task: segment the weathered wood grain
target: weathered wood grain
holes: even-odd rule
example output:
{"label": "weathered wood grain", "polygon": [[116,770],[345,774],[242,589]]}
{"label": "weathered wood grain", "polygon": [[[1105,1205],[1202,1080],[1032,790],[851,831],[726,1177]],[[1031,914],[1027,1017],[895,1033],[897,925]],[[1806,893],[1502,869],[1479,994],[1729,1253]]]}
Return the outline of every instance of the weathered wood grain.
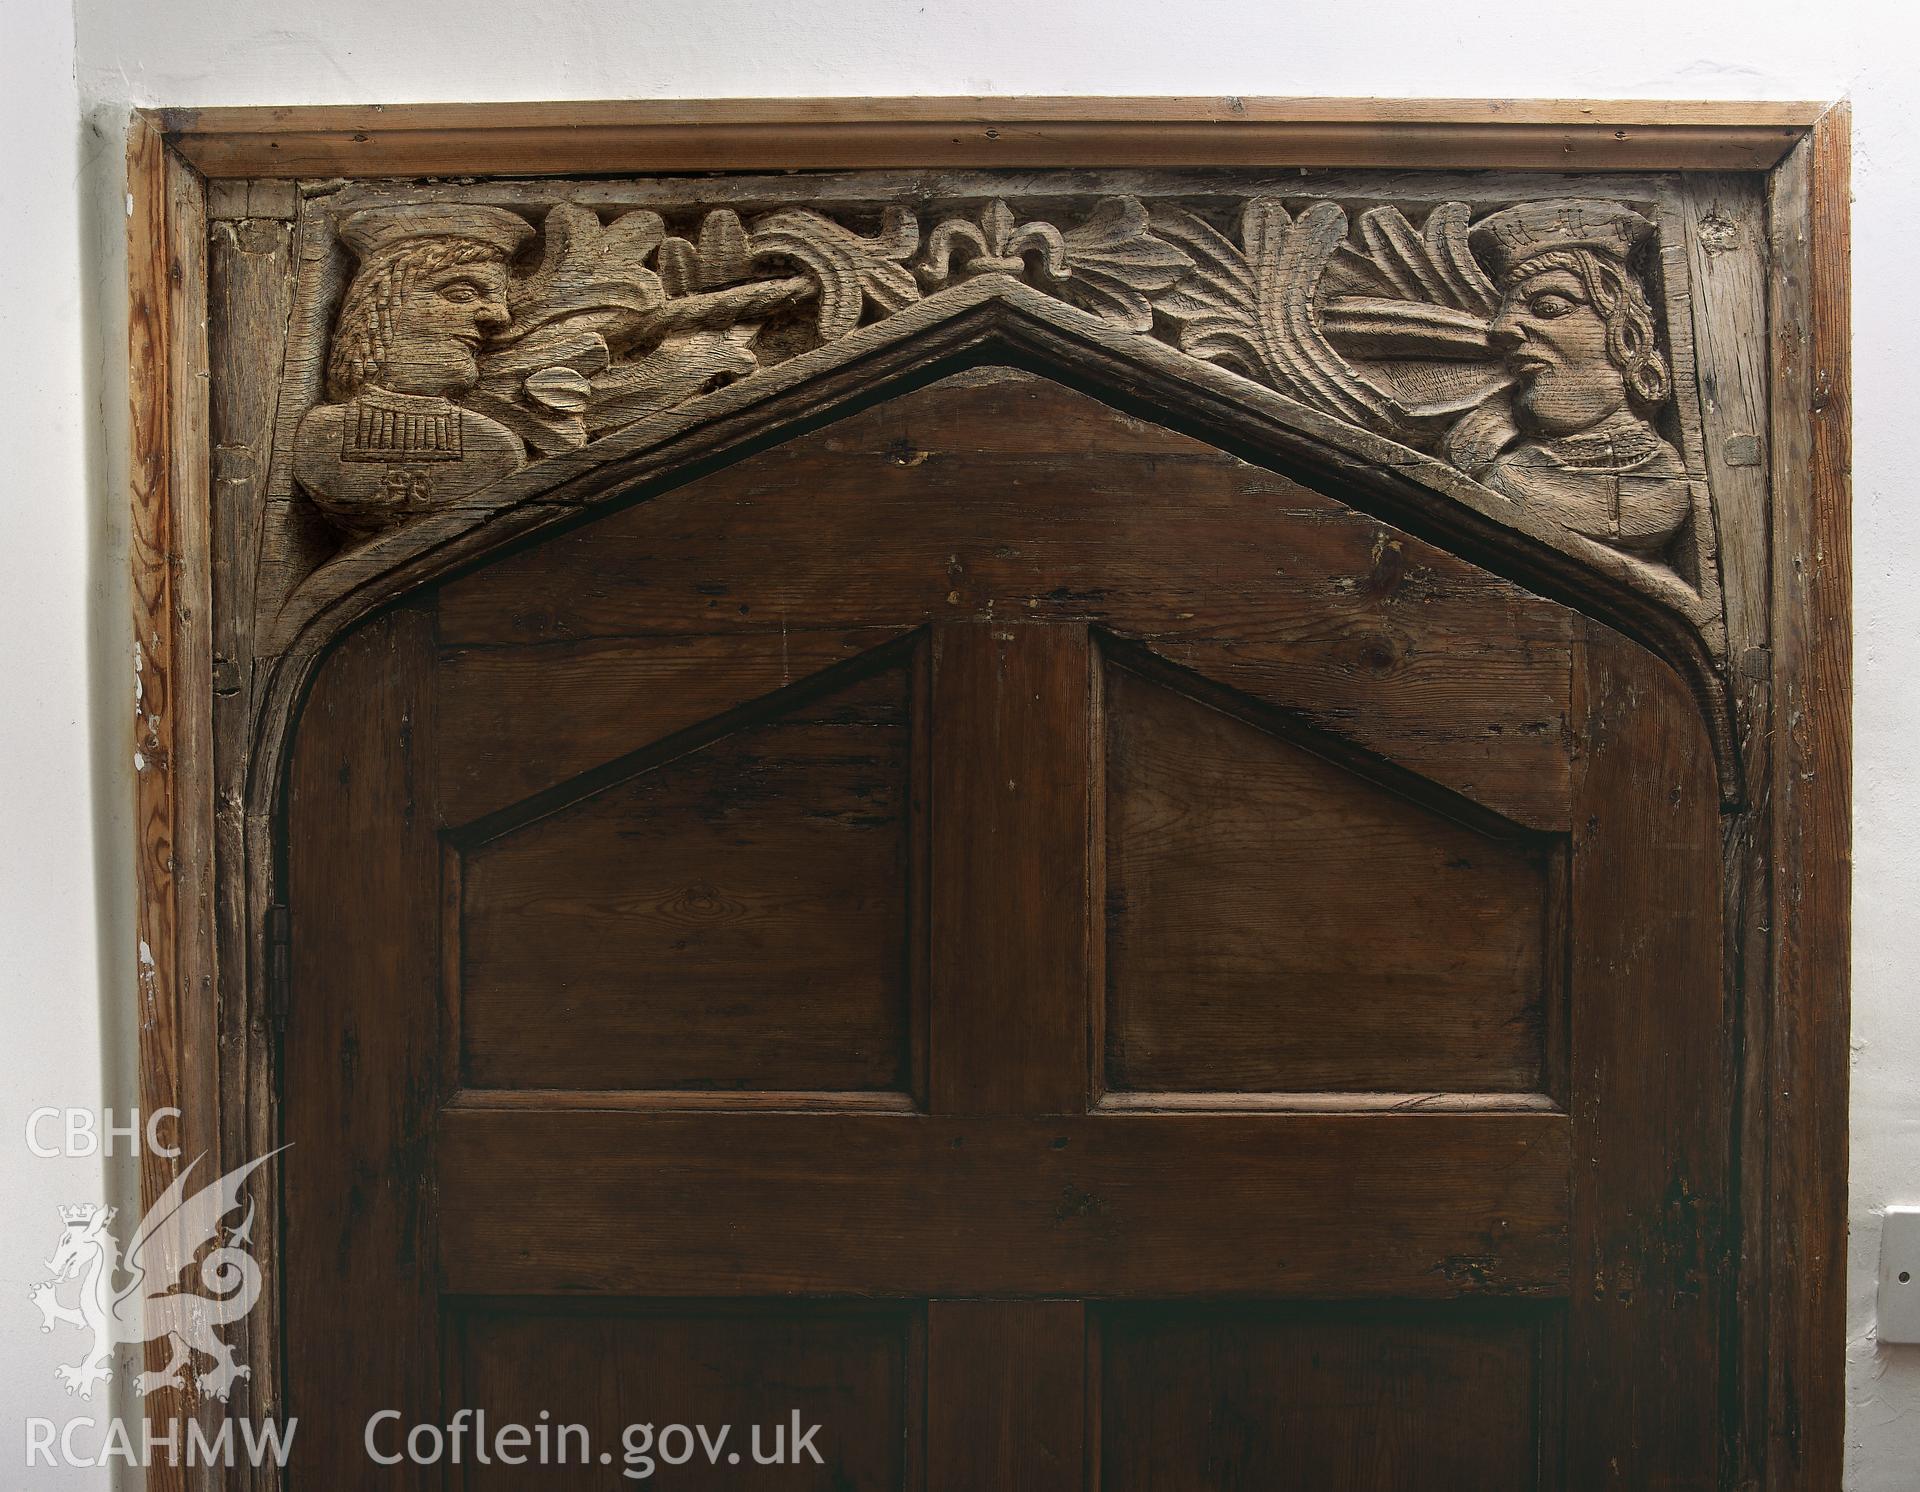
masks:
{"label": "weathered wood grain", "polygon": [[[664,413],[699,404],[729,380],[764,388],[775,369],[824,371],[842,346],[953,317],[981,295],[1025,307],[1137,357],[1128,337],[1160,338],[1179,381],[1220,363],[1343,429],[1387,443],[1376,460],[1413,468],[1406,451],[1425,453],[1433,482],[1471,508],[1617,578],[1691,632],[1682,649],[1724,657],[1724,624],[1696,401],[1684,234],[1672,177],[1649,185],[1654,204],[1587,195],[1449,199],[1407,209],[1372,195],[1298,203],[1298,187],[1261,189],[1223,176],[1192,201],[1155,186],[1121,196],[1092,174],[1069,197],[1014,209],[991,181],[986,201],[929,199],[926,178],[838,176],[841,201],[776,198],[777,210],[749,221],[690,179],[687,200],[624,211],[591,185],[576,199],[481,201],[391,188],[383,198],[316,190],[301,211],[302,254],[330,271],[302,277],[299,349],[289,366],[292,480],[274,491],[275,576],[301,585],[300,609],[352,585],[357,572],[446,530],[474,529],[508,508],[539,471],[543,498],[567,481],[560,465],[602,467]],[[1579,338],[1532,309],[1547,284],[1567,291]],[[331,558],[299,525],[318,513],[345,542]],[[509,263],[538,240],[544,271],[513,277]],[[1540,379],[1555,412],[1542,420],[1532,392]],[[1718,715],[1719,682],[1702,677],[1703,700]],[[1254,262],[1285,242],[1270,274]],[[325,359],[324,396],[311,380]]]}
{"label": "weathered wood grain", "polygon": [[[311,721],[293,761],[287,799],[290,939],[283,1082],[285,1131],[297,1148],[288,1151],[282,1258],[288,1380],[285,1411],[298,1418],[304,1448],[297,1474],[322,1486],[366,1485],[370,1467],[361,1443],[365,1425],[379,1410],[398,1410],[407,1425],[433,1422],[439,1413],[437,1374],[440,1307],[432,1153],[435,1116],[448,1079],[440,1068],[440,853],[428,765],[438,750],[425,674],[431,660],[431,615],[413,607],[389,614],[345,643],[309,707]],[[368,1331],[341,1332],[346,1317],[367,1324]]]}
{"label": "weathered wood grain", "polygon": [[648,417],[572,456],[549,458],[495,484],[466,504],[425,515],[338,555],[290,596],[267,625],[268,649],[281,655],[262,721],[263,771],[271,781],[279,727],[325,641],[382,601],[615,497],[631,500],[676,487],[689,476],[836,417],[884,389],[909,387],[952,367],[1007,360],[1071,382],[1147,423],[1169,425],[1272,471],[1293,475],[1533,590],[1602,616],[1682,669],[1710,722],[1727,792],[1738,795],[1731,734],[1724,724],[1725,683],[1702,628],[1720,609],[1681,583],[1465,478],[1451,466],[1306,410],[1246,379],[1105,323],[1004,276],[985,275],[956,288],[949,299],[919,305],[750,379]]}
{"label": "weathered wood grain", "polygon": [[[847,210],[857,222],[881,200],[896,196],[925,211],[941,211],[1000,197],[1040,216],[1083,209],[1089,197],[1107,193],[1134,196],[1148,204],[1185,200],[1206,210],[1233,209],[1249,195],[1271,194],[1291,199],[1402,202],[1417,214],[1428,206],[1459,199],[1481,213],[1532,197],[1588,197],[1649,205],[1668,200],[1692,178],[1661,171],[1592,173],[1530,170],[1332,169],[1257,163],[1230,166],[1150,167],[1121,162],[1098,168],[931,167],[810,173],[804,180],[804,199],[827,211]],[[791,172],[768,170],[692,176],[667,173],[621,176],[474,177],[455,180],[353,179],[327,183],[328,191],[308,206],[308,213],[337,217],[360,208],[400,202],[467,202],[516,207],[537,219],[559,203],[575,202],[609,215],[640,207],[696,218],[709,209],[728,207],[748,218],[794,204],[798,184]]]}
{"label": "weathered wood grain", "polygon": [[936,1116],[895,1114],[669,1114],[493,1109],[465,1103],[440,1117],[440,1261],[448,1290],[469,1294],[542,1292],[687,1296],[817,1294],[1058,1297],[1376,1296],[1439,1299],[1482,1293],[1562,1296],[1566,1289],[1568,1119],[1561,1114]]}
{"label": "weathered wood grain", "polygon": [[763,706],[717,737],[687,744],[663,761],[643,753],[618,781],[590,781],[575,802],[539,803],[537,818],[498,827],[459,857],[458,998],[463,1083],[474,1088],[912,1091],[912,712],[910,655],[813,697]]}
{"label": "weathered wood grain", "polygon": [[1767,170],[1817,114],[1817,105],[1760,103],[1224,98],[1006,98],[979,97],[378,106],[165,110],[155,119],[199,170],[211,177],[361,176],[553,173],[590,161],[606,172],[867,166],[1253,163],[1278,160],[1294,165]]}
{"label": "weathered wood grain", "polygon": [[933,629],[929,769],[929,1104],[939,1114],[1078,1114],[1088,1105],[1091,984],[1089,973],[1090,651],[1084,627],[974,622],[942,624]]}
{"label": "weathered wood grain", "polygon": [[[183,1070],[179,965],[179,915],[174,860],[176,808],[172,755],[175,734],[174,522],[173,443],[178,415],[172,364],[177,340],[173,327],[172,262],[176,246],[164,136],[151,122],[137,121],[128,141],[129,348],[132,624],[135,715],[133,722],[137,968],[136,1004],[141,1045],[140,1102],[143,1112],[179,1104],[194,1075]],[[171,1181],[164,1160],[143,1151],[140,1188],[143,1207],[157,1198]],[[166,1345],[148,1344],[144,1367],[161,1371],[171,1355]],[[172,1468],[160,1468],[158,1480],[166,1491],[184,1485]]]}
{"label": "weathered wood grain", "polygon": [[[151,129],[135,129],[128,142],[129,331],[132,507],[130,534],[133,656],[137,1011],[142,1053],[139,1099],[142,1114],[169,1107],[179,1111],[177,1145],[189,1156],[220,1149],[213,904],[214,894],[211,614],[206,453],[208,434],[204,196],[200,181]],[[177,1163],[144,1149],[141,1155],[141,1201],[152,1205],[174,1179]],[[185,1388],[185,1413],[210,1425],[222,1407]],[[166,1341],[148,1343],[146,1368],[164,1370],[173,1350]],[[161,1467],[153,1483],[163,1491],[181,1485],[179,1467]]]}
{"label": "weathered wood grain", "polygon": [[296,216],[299,198],[298,185],[292,181],[251,178],[212,178],[206,182],[209,221],[290,221]]}
{"label": "weathered wood grain", "polygon": [[[1768,202],[1772,336],[1770,404],[1765,419],[1781,426],[1759,441],[1771,490],[1767,501],[1781,547],[1772,588],[1757,586],[1752,565],[1738,565],[1733,554],[1743,544],[1751,555],[1765,535],[1765,522],[1728,529],[1723,518],[1737,717],[1747,744],[1792,738],[1793,760],[1745,756],[1749,813],[1727,818],[1727,864],[1748,866],[1744,882],[1729,871],[1727,917],[1748,931],[1729,933],[1729,987],[1745,1003],[1747,1044],[1742,1092],[1750,1103],[1740,1148],[1744,1253],[1737,1366],[1727,1368],[1728,1400],[1744,1397],[1749,1409],[1736,1412],[1727,1429],[1729,1478],[1783,1489],[1836,1484],[1841,1415],[1837,1274],[1844,1254],[1844,1199],[1837,1194],[1844,1174],[1844,1017],[1835,1023],[1832,1006],[1845,995],[1846,629],[1842,616],[1846,599],[1844,339],[1845,112],[1823,125],[1818,146],[1775,175]],[[259,1154],[277,1131],[268,981],[271,958],[262,920],[273,895],[268,879],[273,841],[272,790],[254,785],[254,812],[241,825],[255,854],[246,871],[244,933],[250,956],[230,960],[223,930],[218,970],[223,1032],[248,1035],[218,1088],[226,1134],[248,1136],[242,1149]],[[526,680],[510,691],[535,707],[512,714],[512,720],[537,721],[539,697],[535,681],[544,660],[552,660],[556,679],[578,670],[578,683],[563,687],[553,707],[577,712],[594,709],[596,671],[604,681],[601,695],[628,680],[659,695],[701,678],[700,666],[689,661],[678,671],[648,662],[637,670],[610,657],[619,651],[605,639],[549,639],[549,650],[454,646],[443,656],[501,668]],[[474,792],[471,817],[487,814],[595,764],[581,759],[570,765],[558,754],[529,768],[520,782],[511,781],[513,766],[531,756],[538,732],[529,726],[511,740],[503,736],[490,766],[469,778],[476,784],[497,770],[499,786]],[[1694,343],[1703,377],[1727,378],[1729,351],[1717,311],[1704,310],[1725,283],[1731,258],[1705,254],[1698,238],[1687,239],[1689,269],[1712,292],[1695,302]],[[212,183],[212,216],[225,220],[284,220],[293,209],[293,184],[284,177],[276,181]],[[731,655],[743,659],[734,698],[714,698],[726,709],[761,691],[744,662],[751,654],[763,678],[775,678],[770,632],[757,638],[705,637],[687,644],[692,649],[717,648],[716,673],[732,671]],[[272,1385],[280,1336],[271,1297],[260,1304],[241,1355],[256,1368],[251,1389],[256,1413],[276,1407]],[[152,507],[140,508],[142,467],[135,459],[136,592],[153,596],[176,577],[163,542],[139,546],[140,534],[151,533]],[[269,547],[263,568],[278,577],[259,594],[274,597],[259,626],[267,625],[290,586],[312,559],[294,544]],[[1711,433],[1717,409],[1728,409],[1723,382],[1703,407],[1704,450],[1716,484],[1752,482]],[[141,431],[165,427],[163,382],[142,378],[136,319],[134,402],[137,457]],[[136,209],[129,231],[137,319],[143,267],[165,262],[148,252],[163,222],[139,211],[139,172],[134,173]],[[396,135],[376,144],[405,176],[431,167],[443,139],[429,134],[407,141]],[[1394,197],[1431,201],[1431,194],[1460,195],[1457,185],[1439,186],[1416,171],[1363,178]],[[190,1082],[179,1066],[177,1041],[152,1049],[143,1030],[143,1085]],[[234,309],[241,321],[260,310],[259,360],[247,378],[273,376],[270,292],[255,301],[250,291]],[[1652,195],[1648,176],[1587,177],[1578,192],[1640,202]],[[562,154],[558,135],[535,141],[534,152],[560,172],[599,169],[605,155],[590,162],[578,153]],[[390,591],[396,595],[440,567],[466,561],[486,546],[471,545],[460,555],[452,549],[394,579]],[[1689,227],[1696,233],[1711,215],[1714,193],[1695,182],[1682,190]],[[1786,106],[1805,115],[1758,122],[1781,126],[1783,146],[1804,136],[1819,106]],[[156,880],[172,871],[164,859],[142,857],[142,914],[148,917]],[[270,1218],[261,1218],[254,1232],[271,1278],[281,1257]],[[820,634],[817,665],[846,657],[857,639]],[[214,420],[247,420],[222,391],[223,371],[215,367]],[[1740,391],[1750,395],[1753,339],[1736,343]],[[1742,608],[1751,623],[1769,628],[1743,657],[1738,638]],[[1399,164],[1485,165],[1484,156],[1455,155],[1443,162],[1427,156],[1402,156]],[[980,154],[957,167],[1000,164],[1007,156],[994,145],[972,139]],[[476,672],[474,688],[435,693],[454,704],[477,701],[487,686]],[[363,566],[342,577],[342,589],[379,583],[377,567]],[[591,1109],[647,1095],[574,1094],[580,1106]],[[1660,158],[1651,152],[1636,158],[1647,172],[1693,164],[1692,159]],[[1802,622],[1789,630],[1783,615],[1768,623],[1766,612],[1790,603],[1803,607]],[[1432,133],[1436,151],[1461,148],[1462,138],[1443,126]],[[249,763],[272,763],[275,752],[255,741],[240,752]],[[148,613],[166,624],[159,633],[170,645],[175,613],[162,603]],[[1434,1095],[1377,1095],[1385,1104],[1432,1104]],[[182,325],[149,318],[145,334],[170,338]],[[216,584],[214,601],[245,582],[238,571]],[[660,733],[686,728],[663,703]],[[1778,854],[1783,875],[1771,886],[1760,873]],[[1565,162],[1575,170],[1592,161],[1579,143]],[[1795,711],[1772,712],[1788,689],[1797,689]],[[1489,175],[1486,192],[1513,195],[1504,178]],[[1330,1096],[1307,1094],[1292,1098],[1301,1108],[1325,1104]],[[608,187],[608,202],[638,200],[617,183]],[[190,800],[166,810],[176,819],[202,810]],[[1776,1017],[1769,981],[1778,974],[1784,990]],[[774,167],[794,164],[776,149],[758,158]],[[1794,789],[1784,807],[1766,794],[1781,784]],[[405,165],[404,151],[411,143],[424,146],[417,165]],[[281,711],[266,722],[269,734],[282,731],[289,711]],[[1764,932],[1769,921],[1782,930],[1777,946],[1769,948]],[[231,245],[215,240],[212,274]],[[510,190],[481,183],[473,188],[429,188],[425,191]],[[798,1103],[807,1096],[768,1095],[773,1103]],[[225,545],[224,528],[216,517],[215,553]],[[1743,169],[1721,152],[1716,169]],[[532,1094],[498,1096],[501,1104],[519,1098],[549,1103]],[[487,710],[476,702],[471,719],[484,726]],[[1716,127],[1695,117],[1689,126],[1710,134]],[[265,1487],[276,1480],[265,1472],[247,1484]],[[1815,231],[1809,231],[1809,202],[1818,204]],[[1633,152],[1648,144],[1636,123]],[[194,257],[180,260],[181,273],[195,273]],[[738,178],[739,190],[752,197],[751,178]],[[224,750],[217,757],[222,784],[227,782]],[[142,810],[143,834],[158,821]],[[215,433],[215,444],[248,444]],[[575,146],[591,137],[574,131],[569,138]],[[222,848],[219,861],[223,881],[229,862]],[[183,1000],[194,986],[183,980],[178,986]],[[180,830],[182,844],[193,837],[190,824]],[[795,136],[799,149],[813,149],[812,141]],[[170,901],[161,925],[177,917]],[[192,554],[182,550],[179,563],[192,565]],[[1800,541],[1787,548],[1793,523]],[[173,711],[184,707],[184,695],[174,696]],[[376,142],[342,142],[358,150]],[[216,737],[228,740],[227,728],[215,726]],[[1554,1485],[1554,1475],[1542,1470],[1541,1481]],[[313,264],[316,277],[334,272]],[[243,499],[236,481],[234,510]],[[832,1100],[850,1107],[852,1095]],[[1671,134],[1662,149],[1682,141]],[[735,147],[716,134],[722,150]],[[226,314],[216,296],[216,318]],[[1753,651],[1771,643],[1770,655]]]}
{"label": "weathered wood grain", "polygon": [[[162,136],[150,126],[136,131],[129,141],[130,377],[133,398],[130,464],[134,513],[132,528],[135,814],[140,844],[137,863],[141,892],[138,922],[141,1028],[149,1060],[144,1073],[143,1103],[173,1104],[181,1081],[175,957],[178,926],[173,858],[175,796],[170,784],[174,730],[173,521],[173,440],[177,406],[171,364],[175,339],[170,329],[173,237],[169,221],[170,190]],[[157,1196],[166,1184],[150,1176],[144,1189]]]}
{"label": "weathered wood grain", "polygon": [[1104,678],[1107,728],[1105,1078],[1109,1090],[1262,1091],[1545,1091],[1547,1010],[1550,927],[1548,846],[1460,823],[1283,737],[1180,694],[1178,679],[1153,682],[1111,665]]}
{"label": "weathered wood grain", "polygon": [[[647,637],[633,657],[769,656],[772,629],[797,657],[841,648],[853,629],[950,621],[1091,622],[1143,641],[1161,655],[1389,757],[1526,825],[1564,826],[1568,612],[1286,478],[1116,410],[1050,380],[1021,374],[935,383],[513,556],[442,592],[440,639],[501,694],[472,708],[505,719],[598,692],[613,675],[572,665],[601,639]],[[540,748],[509,777],[552,770]],[[505,741],[531,746],[524,728],[507,725]],[[754,570],[753,594],[740,590],[745,566]]]}
{"label": "weathered wood grain", "polygon": [[[663,637],[637,648],[627,637],[529,639],[525,644],[454,646],[443,649],[435,672],[436,706],[450,734],[468,743],[464,751],[441,762],[440,794],[450,824],[462,825],[508,808],[625,752],[683,733],[895,641],[911,629],[885,626],[836,630],[782,627],[775,621],[759,630]],[[557,714],[568,722],[565,730],[554,729]]]}
{"label": "weathered wood grain", "polygon": [[1079,1301],[933,1301],[927,1307],[927,1492],[1082,1492],[1088,1483],[1085,1441],[1088,1428],[1086,1307]]}
{"label": "weathered wood grain", "polygon": [[[1624,641],[1574,650],[1575,617],[1325,496],[1032,376],[989,371],[941,381],[468,572],[348,640],[314,686],[295,763],[289,1081],[320,1095],[302,1121],[331,1133],[373,1072],[384,1116],[347,1132],[358,1176],[395,1175],[352,1239],[370,1249],[408,1218],[448,1295],[1102,1299],[1569,1298],[1568,1372],[1675,1384],[1655,1408],[1610,1401],[1572,1424],[1583,1465],[1624,1425],[1637,1473],[1686,1485],[1714,1433],[1729,1075],[1721,1025],[1716,817],[1712,755],[1678,678]],[[1341,729],[1372,658],[1343,653],[1351,616],[1483,708],[1503,657],[1560,704],[1555,722],[1459,742],[1446,711],[1406,686]],[[1116,944],[1090,935],[1123,902],[1154,903],[1109,839],[1149,848],[1200,823],[1202,844],[1181,854],[1220,881]],[[671,713],[583,702],[593,680],[635,696],[658,674],[610,659],[687,652],[726,677],[696,689],[720,713],[657,735]],[[481,780],[489,710],[545,722],[516,736],[539,765],[462,802],[500,805],[455,823],[433,785]],[[769,618],[828,640],[890,638],[878,650],[766,691]],[[1256,989],[1207,1005],[1210,967],[1334,977],[1287,1005]],[[288,1221],[319,1234],[362,1211],[346,1174],[325,1178]],[[1545,1456],[1544,1391],[1525,1436],[1482,1424],[1484,1465]],[[846,812],[887,841],[877,861],[824,849]],[[522,657],[508,689],[475,699],[474,657]],[[1091,1058],[1119,1040],[1124,1090],[1095,1101]],[[549,647],[596,670],[542,690],[536,660]],[[920,944],[886,935],[926,926],[924,1039],[912,1032]],[[347,1354],[358,1328],[306,1310],[307,1329]],[[308,914],[360,845],[361,885]],[[1345,1058],[1289,1065],[1289,1042],[1336,1044]],[[449,736],[434,707],[461,694],[471,733]],[[849,1069],[844,1046],[870,1038],[890,1059]],[[1571,915],[1556,836],[1574,829]],[[1196,771],[1218,781],[1198,811],[1183,796]],[[1328,647],[1330,659],[1292,670],[1285,649]],[[880,930],[834,907],[890,905]],[[878,950],[899,981],[847,959]],[[1421,1017],[1419,981],[1446,996]],[[1139,998],[1103,1001],[1108,977]]]}
{"label": "weathered wood grain", "polygon": [[1773,1016],[1767,1058],[1771,1107],[1769,1122],[1769,1488],[1837,1486],[1843,1465],[1847,1136],[1852,717],[1849,356],[1850,112],[1844,103],[1829,110],[1775,176],[1770,207],[1777,226],[1770,294],[1774,334],[1772,402],[1775,533],[1772,600],[1774,744],[1773,777]]}
{"label": "weathered wood grain", "polygon": [[1718,801],[1696,717],[1682,707],[1678,678],[1646,654],[1591,623],[1576,675],[1579,749],[1571,877],[1572,1279],[1569,1301],[1568,1488],[1714,1487],[1722,1457],[1720,1355],[1730,1288],[1728,1181],[1733,1074],[1723,985]]}
{"label": "weathered wood grain", "polygon": [[[1715,496],[1720,566],[1727,606],[1729,694],[1744,780],[1745,810],[1723,822],[1723,873],[1727,890],[1726,976],[1731,1034],[1738,1055],[1735,1160],[1746,1176],[1757,1175],[1767,1151],[1769,990],[1769,922],[1754,910],[1766,906],[1771,869],[1767,850],[1772,781],[1770,606],[1772,522],[1769,470],[1771,344],[1768,337],[1768,208],[1765,180],[1753,176],[1705,174],[1689,178],[1683,208],[1694,330],[1700,349],[1700,394],[1706,463]],[[1757,1477],[1764,1453],[1769,1341],[1761,1325],[1770,1309],[1766,1298],[1764,1189],[1736,1175],[1736,1310],[1728,1342],[1729,1376],[1738,1381],[1727,1437],[1733,1484]]]}
{"label": "weathered wood grain", "polygon": [[[258,666],[254,628],[264,497],[291,291],[291,191],[288,183],[228,183],[226,207],[250,216],[219,218],[210,192],[207,255],[209,394],[210,764],[212,774],[213,902],[206,924],[217,942],[209,1000],[218,1013],[219,1152],[237,1165],[280,1144],[279,1107],[268,1099],[275,1089],[275,1040],[267,1002],[249,998],[276,955],[268,947],[260,907],[266,903],[265,868],[248,861],[260,848],[250,844],[246,805]],[[279,1294],[270,1290],[235,1330],[252,1373],[235,1396],[236,1411],[278,1414],[281,1383]],[[261,1208],[252,1235],[262,1260],[279,1258],[279,1209]],[[265,1470],[249,1469],[257,1487],[268,1485]]]}
{"label": "weathered wood grain", "polygon": [[1138,1490],[1208,1485],[1258,1487],[1264,1492],[1478,1492],[1495,1487],[1511,1492],[1559,1487],[1549,1364],[1554,1320],[1545,1311],[1386,1311],[1355,1305],[1308,1308],[1240,1305],[1226,1310],[1184,1312],[1120,1305],[1096,1313],[1104,1488]]}

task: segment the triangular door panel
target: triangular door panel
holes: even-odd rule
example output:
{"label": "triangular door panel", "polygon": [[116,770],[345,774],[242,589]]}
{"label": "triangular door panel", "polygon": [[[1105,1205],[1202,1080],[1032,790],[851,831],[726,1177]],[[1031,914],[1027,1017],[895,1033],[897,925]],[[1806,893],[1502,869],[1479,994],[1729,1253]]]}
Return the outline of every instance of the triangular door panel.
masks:
{"label": "triangular door panel", "polygon": [[1549,935],[1554,853],[1547,837],[1462,821],[1474,813],[1384,766],[1375,775],[1110,661],[1105,674],[1107,733],[1107,942],[1106,1085],[1115,1092],[1545,1092],[1551,1004]]}
{"label": "triangular door panel", "polygon": [[908,1084],[908,957],[912,662],[898,647],[824,686],[790,691],[690,751],[596,774],[585,796],[498,831],[465,851],[460,865],[458,974],[463,1081],[480,1088],[904,1091]]}

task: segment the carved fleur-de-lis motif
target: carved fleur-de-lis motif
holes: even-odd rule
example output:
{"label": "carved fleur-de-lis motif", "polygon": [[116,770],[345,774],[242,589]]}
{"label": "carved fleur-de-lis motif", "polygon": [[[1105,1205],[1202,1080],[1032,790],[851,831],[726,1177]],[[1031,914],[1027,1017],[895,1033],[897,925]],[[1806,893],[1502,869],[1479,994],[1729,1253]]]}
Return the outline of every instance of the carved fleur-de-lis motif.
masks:
{"label": "carved fleur-de-lis motif", "polygon": [[993,200],[982,209],[977,223],[960,217],[944,221],[930,233],[917,273],[930,290],[944,286],[957,273],[962,279],[995,272],[1025,278],[1135,332],[1148,332],[1154,323],[1151,297],[1166,291],[1193,266],[1182,250],[1152,235],[1146,209],[1133,197],[1114,197],[1101,201],[1082,223],[1065,229],[1040,221],[1020,222],[1005,200]]}
{"label": "carved fleur-de-lis motif", "polygon": [[926,249],[917,271],[922,282],[931,289],[946,285],[957,269],[961,279],[990,273],[1025,274],[1027,254],[1040,255],[1040,272],[1053,281],[1064,280],[1069,272],[1065,238],[1054,225],[1036,221],[1020,223],[1006,201],[997,198],[983,207],[977,224],[962,218],[944,220],[928,234]]}
{"label": "carved fleur-de-lis motif", "polygon": [[[1024,218],[1006,198],[954,200],[926,235],[912,206],[876,204],[849,215],[801,205],[633,208],[602,219],[603,208],[561,201],[545,212],[536,262],[520,254],[535,232],[522,211],[477,204],[395,204],[356,212],[341,233],[362,261],[340,311],[341,363],[357,380],[303,418],[303,484],[343,530],[366,532],[449,502],[542,456],[568,451],[893,317],[926,297],[940,303],[915,318],[923,325],[991,298],[1024,315],[1082,316],[1234,370],[1316,412],[1442,459],[1491,490],[1557,515],[1580,536],[1669,569],[1704,502],[1658,412],[1673,394],[1652,299],[1636,254],[1657,228],[1640,210],[1610,200],[1545,198],[1511,204],[1475,221],[1466,201],[1436,202],[1414,221],[1400,205],[1265,195],[1244,199],[1234,221],[1222,202],[1052,196],[1040,217]],[[1554,274],[1563,300],[1606,324],[1606,346],[1581,352],[1579,388],[1593,390],[1591,419],[1573,430],[1540,415],[1537,312],[1523,286]],[[456,242],[455,262],[495,298],[466,334],[396,298],[397,266],[434,252],[436,239]],[[385,389],[375,378],[404,310],[405,336],[428,348],[435,390]]]}

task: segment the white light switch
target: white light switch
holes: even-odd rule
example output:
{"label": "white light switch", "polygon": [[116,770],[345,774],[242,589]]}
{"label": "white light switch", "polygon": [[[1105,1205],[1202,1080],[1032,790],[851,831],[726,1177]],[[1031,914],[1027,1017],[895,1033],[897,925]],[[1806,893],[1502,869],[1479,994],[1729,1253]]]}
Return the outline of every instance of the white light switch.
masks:
{"label": "white light switch", "polygon": [[1889,1207],[1885,1215],[1882,1232],[1877,1309],[1877,1340],[1882,1343],[1920,1343],[1920,1207]]}

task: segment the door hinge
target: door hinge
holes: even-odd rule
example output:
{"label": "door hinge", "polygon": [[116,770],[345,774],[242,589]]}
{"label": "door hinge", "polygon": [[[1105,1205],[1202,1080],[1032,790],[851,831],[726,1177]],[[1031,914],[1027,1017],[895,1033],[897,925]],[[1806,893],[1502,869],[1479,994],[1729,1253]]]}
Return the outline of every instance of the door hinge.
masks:
{"label": "door hinge", "polygon": [[274,904],[268,908],[265,924],[265,944],[268,1008],[270,1024],[276,1039],[285,1035],[290,982],[290,915],[288,907],[283,904]]}

